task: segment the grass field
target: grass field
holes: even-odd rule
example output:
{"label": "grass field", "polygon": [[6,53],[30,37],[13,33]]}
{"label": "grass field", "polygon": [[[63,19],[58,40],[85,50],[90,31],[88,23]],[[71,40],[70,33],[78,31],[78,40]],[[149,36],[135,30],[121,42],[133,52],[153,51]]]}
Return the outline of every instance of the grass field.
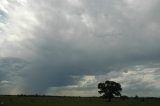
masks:
{"label": "grass field", "polygon": [[111,102],[106,102],[108,101],[103,99],[97,98],[91,98],[73,97],[55,97],[39,96],[35,97],[37,96],[0,96],[0,101],[2,101],[4,102],[4,106],[160,106],[160,99],[145,99],[145,101],[143,102],[139,100],[141,99],[126,99],[128,100],[113,99],[113,101]]}

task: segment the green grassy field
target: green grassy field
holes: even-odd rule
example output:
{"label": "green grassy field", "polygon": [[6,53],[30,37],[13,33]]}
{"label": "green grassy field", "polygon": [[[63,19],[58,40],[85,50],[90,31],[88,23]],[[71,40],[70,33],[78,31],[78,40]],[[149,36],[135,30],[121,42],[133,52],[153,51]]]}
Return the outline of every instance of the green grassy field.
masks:
{"label": "green grassy field", "polygon": [[2,101],[4,102],[4,106],[160,106],[160,99],[145,99],[145,101],[143,102],[140,101],[140,99],[129,99],[125,100],[113,99],[113,101],[111,102],[106,102],[108,101],[103,99],[97,98],[90,98],[72,97],[49,97],[45,96],[43,97],[37,96],[39,97],[29,96],[0,96],[0,101]]}

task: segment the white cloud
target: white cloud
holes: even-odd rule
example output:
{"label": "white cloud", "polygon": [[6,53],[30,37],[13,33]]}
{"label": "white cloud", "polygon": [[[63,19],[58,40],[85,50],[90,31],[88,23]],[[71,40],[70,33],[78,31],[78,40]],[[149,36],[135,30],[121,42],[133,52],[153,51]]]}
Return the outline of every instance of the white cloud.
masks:
{"label": "white cloud", "polygon": [[6,12],[7,18],[6,16],[6,21],[5,23],[1,23],[1,33],[2,33],[1,37],[2,37],[0,44],[4,46],[2,46],[0,47],[1,51],[0,56],[2,57],[6,57],[10,56],[11,58],[14,54],[14,57],[21,57],[21,58],[25,56],[25,55],[29,55],[29,49],[26,48],[26,45],[24,45],[24,41],[28,40],[33,39],[32,30],[33,32],[33,27],[38,24],[38,23],[34,15],[29,8],[29,4],[24,0],[12,1],[2,0],[2,10]]}
{"label": "white cloud", "polygon": [[97,83],[97,81],[95,77],[96,76],[85,76],[79,81],[79,85],[80,87],[84,87],[91,86],[92,84],[92,86]]}
{"label": "white cloud", "polygon": [[6,80],[4,80],[0,82],[3,84],[8,84],[10,82]]}
{"label": "white cloud", "polygon": [[68,2],[72,5],[77,7],[82,6],[81,1],[79,0],[68,0]]}
{"label": "white cloud", "polygon": [[[78,85],[73,85],[58,87],[51,87],[47,90],[45,94],[49,95],[53,95],[68,96],[81,96],[85,97],[90,96],[98,96],[98,93],[96,89],[97,85],[95,84],[97,84],[97,80],[96,80],[95,76],[85,76],[81,77],[77,84]],[[73,77],[76,78],[76,77],[77,76]]]}
{"label": "white cloud", "polygon": [[[157,91],[160,87],[158,83],[159,79],[160,80],[159,76],[157,72],[157,70],[160,70],[160,68],[145,68],[141,70],[139,70],[139,69],[135,67],[134,69],[132,68],[128,68],[128,71],[126,72],[127,71],[123,72],[122,70],[121,74],[117,74],[117,76],[113,76],[112,78],[112,75],[109,77],[111,81],[112,80],[118,82],[122,85],[123,91],[122,93],[125,94],[127,94],[131,96],[135,96],[137,94],[140,96],[157,96],[160,94]],[[111,72],[114,73],[116,74],[116,72]]]}

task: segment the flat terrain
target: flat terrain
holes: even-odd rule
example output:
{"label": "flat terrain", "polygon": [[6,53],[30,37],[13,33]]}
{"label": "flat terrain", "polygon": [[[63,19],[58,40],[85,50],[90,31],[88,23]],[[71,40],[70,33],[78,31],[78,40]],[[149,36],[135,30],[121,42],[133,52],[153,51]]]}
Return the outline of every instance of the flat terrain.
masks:
{"label": "flat terrain", "polygon": [[114,98],[112,102],[107,102],[106,100],[99,98],[91,98],[73,97],[58,97],[40,96],[0,96],[0,101],[2,101],[4,102],[4,106],[160,106],[160,99],[145,99],[145,101],[143,102],[139,99],[127,99],[125,100],[115,99]]}

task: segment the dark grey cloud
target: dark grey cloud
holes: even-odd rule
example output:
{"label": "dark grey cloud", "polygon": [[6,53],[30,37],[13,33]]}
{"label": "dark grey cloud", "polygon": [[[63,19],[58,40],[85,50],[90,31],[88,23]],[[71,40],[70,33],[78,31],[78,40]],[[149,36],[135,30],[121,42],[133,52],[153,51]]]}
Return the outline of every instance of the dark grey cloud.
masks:
{"label": "dark grey cloud", "polygon": [[24,90],[23,86],[24,88],[23,84],[24,86],[23,77],[22,79],[21,74],[25,68],[26,68],[29,63],[26,61],[21,59],[9,57],[5,58],[1,58],[0,61],[0,93],[3,94],[12,94],[21,93],[24,91],[23,88]]}
{"label": "dark grey cloud", "polygon": [[[101,1],[93,0],[43,0],[35,1],[31,0],[25,1],[26,0],[14,3],[15,6],[9,7],[5,7],[8,12],[8,24],[3,24],[3,33],[6,35],[0,43],[5,45],[0,48],[1,52],[0,57],[15,57],[27,61],[29,64],[24,65],[25,68],[18,74],[16,76],[20,77],[25,84],[23,85],[25,90],[22,92],[29,93],[37,92],[40,93],[51,92],[54,87],[66,89],[72,89],[67,86],[75,85],[80,86],[79,82],[83,76],[87,76],[91,75],[96,77],[94,78],[101,81],[108,78],[113,79],[108,76],[113,72],[115,75],[110,77],[123,77],[123,72],[128,72],[128,70],[139,73],[137,66],[141,65],[140,70],[147,72],[150,70],[144,70],[150,68],[159,67],[160,58],[159,27],[160,27],[158,11],[159,9],[158,5],[159,1],[155,0],[151,1],[151,0],[146,1],[142,0],[138,1],[122,0],[123,1],[111,0],[99,0]],[[129,86],[126,91],[133,86],[142,86],[145,84],[138,84],[135,79],[135,84],[132,82],[128,84]],[[5,73],[0,72],[4,75],[3,76],[7,75],[7,68]],[[74,76],[80,77],[80,78],[75,80]],[[103,75],[107,77],[100,78],[98,77]],[[73,88],[74,93],[77,88]],[[14,25],[15,30],[11,29]],[[0,67],[4,68],[3,63]],[[95,89],[95,85],[91,87]],[[154,74],[158,72],[155,70]],[[141,89],[139,87],[135,90]],[[6,79],[1,76],[5,81]],[[94,84],[98,83],[97,80]],[[16,15],[12,12],[16,12]],[[151,83],[145,83],[146,85]],[[84,89],[79,91],[85,91]]]}

